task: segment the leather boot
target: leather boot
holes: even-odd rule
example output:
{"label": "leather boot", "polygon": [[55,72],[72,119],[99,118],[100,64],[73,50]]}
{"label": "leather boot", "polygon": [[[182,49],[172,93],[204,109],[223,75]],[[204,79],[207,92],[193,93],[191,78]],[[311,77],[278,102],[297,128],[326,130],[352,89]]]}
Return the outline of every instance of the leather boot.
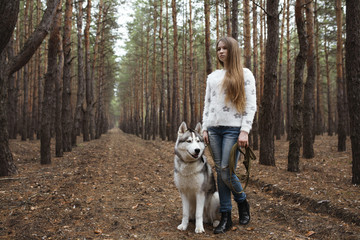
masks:
{"label": "leather boot", "polygon": [[227,212],[222,212],[221,215],[221,219],[219,225],[215,228],[214,233],[215,234],[224,233],[229,230],[232,226],[231,211]]}
{"label": "leather boot", "polygon": [[239,203],[238,202],[239,219],[239,224],[241,225],[245,225],[249,223],[250,221],[250,207],[246,199],[243,202]]}

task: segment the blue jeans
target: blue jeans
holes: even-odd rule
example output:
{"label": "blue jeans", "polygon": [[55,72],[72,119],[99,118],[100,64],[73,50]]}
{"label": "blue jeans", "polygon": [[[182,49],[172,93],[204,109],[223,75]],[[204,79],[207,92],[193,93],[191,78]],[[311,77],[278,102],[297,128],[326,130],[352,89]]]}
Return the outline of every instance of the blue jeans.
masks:
{"label": "blue jeans", "polygon": [[[211,148],[214,156],[213,156],[216,167],[218,188],[220,200],[220,212],[227,212],[231,211],[232,207],[231,200],[231,192],[233,193],[234,199],[238,204],[246,199],[246,195],[243,191],[243,189],[239,180],[235,173],[230,174],[229,167],[229,158],[232,146],[236,143],[240,132],[240,127],[235,127],[219,126],[217,127],[209,127],[208,130],[209,139]],[[237,152],[236,163],[235,167],[239,158],[239,152]]]}

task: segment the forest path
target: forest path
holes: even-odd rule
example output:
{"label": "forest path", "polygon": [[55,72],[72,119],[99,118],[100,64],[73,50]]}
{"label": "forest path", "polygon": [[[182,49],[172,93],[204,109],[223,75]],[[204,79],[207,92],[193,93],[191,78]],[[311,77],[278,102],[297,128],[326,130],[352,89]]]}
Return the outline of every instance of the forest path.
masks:
{"label": "forest path", "polygon": [[[99,139],[88,142],[81,142],[62,158],[54,158],[51,165],[44,166],[39,164],[39,141],[27,141],[11,140],[11,147],[20,173],[14,177],[0,179],[0,239],[358,239],[360,235],[359,212],[359,187],[349,185],[348,166],[344,166],[344,170],[339,168],[336,163],[324,158],[329,155],[327,147],[321,141],[317,143],[318,148],[324,147],[321,157],[327,164],[322,163],[321,167],[310,161],[303,164],[302,172],[297,174],[284,172],[283,163],[287,148],[284,142],[277,142],[277,159],[278,167],[270,167],[260,166],[257,160],[252,163],[250,184],[246,191],[251,207],[251,223],[246,226],[238,226],[237,207],[233,209],[234,229],[226,234],[213,235],[211,226],[205,225],[206,234],[198,235],[194,233],[194,223],[190,224],[187,231],[181,232],[176,229],[181,220],[181,201],[180,196],[173,182],[173,153],[174,143],[165,141],[146,141],[132,135],[126,134],[117,129],[113,129]],[[334,153],[337,161],[344,161],[348,153],[343,155]],[[335,192],[331,191],[333,184],[339,188]],[[336,183],[339,174],[343,185]],[[341,212],[337,215],[331,212],[336,210]]]}

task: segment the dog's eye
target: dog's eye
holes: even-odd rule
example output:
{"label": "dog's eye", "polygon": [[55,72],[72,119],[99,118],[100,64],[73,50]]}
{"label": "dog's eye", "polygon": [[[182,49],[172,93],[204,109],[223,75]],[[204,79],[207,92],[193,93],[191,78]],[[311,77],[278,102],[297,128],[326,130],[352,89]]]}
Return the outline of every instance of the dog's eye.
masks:
{"label": "dog's eye", "polygon": [[188,141],[187,139],[187,143],[191,143],[193,141],[189,139]]}

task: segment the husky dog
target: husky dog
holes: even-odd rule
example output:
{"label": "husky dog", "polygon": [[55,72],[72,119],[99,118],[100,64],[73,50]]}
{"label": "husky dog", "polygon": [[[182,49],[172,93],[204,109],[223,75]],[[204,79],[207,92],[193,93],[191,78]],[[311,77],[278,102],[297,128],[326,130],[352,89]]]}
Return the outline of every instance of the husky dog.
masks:
{"label": "husky dog", "polygon": [[203,222],[208,223],[212,223],[215,228],[219,223],[220,216],[219,215],[219,196],[216,189],[215,180],[211,168],[203,154],[205,149],[205,145],[201,133],[202,128],[201,123],[198,123],[195,130],[188,129],[186,123],[183,121],[178,130],[178,137],[175,146],[175,154],[174,163],[175,167],[174,172],[174,178],[175,184],[181,194],[183,214],[182,223],[176,228],[180,230],[186,230],[188,226],[189,220],[195,220],[196,225],[195,230],[196,233],[201,233],[205,232],[203,225]]}

